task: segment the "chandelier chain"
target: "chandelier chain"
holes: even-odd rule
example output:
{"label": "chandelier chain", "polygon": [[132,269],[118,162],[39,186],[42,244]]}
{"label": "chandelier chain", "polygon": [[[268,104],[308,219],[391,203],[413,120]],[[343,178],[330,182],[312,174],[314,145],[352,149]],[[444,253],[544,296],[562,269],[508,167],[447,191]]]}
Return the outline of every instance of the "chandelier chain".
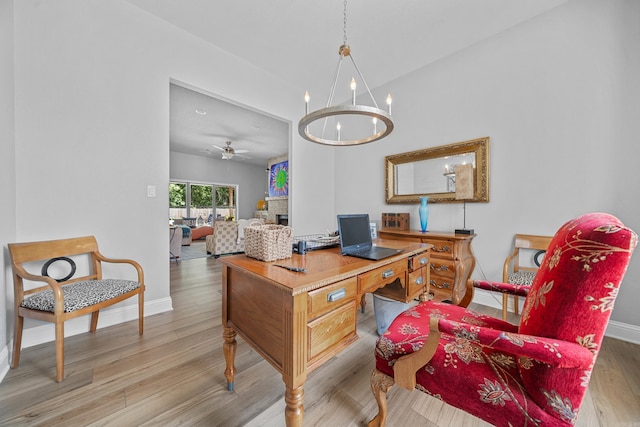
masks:
{"label": "chandelier chain", "polygon": [[343,17],[344,15],[343,22],[343,30],[344,34],[343,39],[343,44],[346,45],[347,45],[347,0],[344,0],[344,12]]}

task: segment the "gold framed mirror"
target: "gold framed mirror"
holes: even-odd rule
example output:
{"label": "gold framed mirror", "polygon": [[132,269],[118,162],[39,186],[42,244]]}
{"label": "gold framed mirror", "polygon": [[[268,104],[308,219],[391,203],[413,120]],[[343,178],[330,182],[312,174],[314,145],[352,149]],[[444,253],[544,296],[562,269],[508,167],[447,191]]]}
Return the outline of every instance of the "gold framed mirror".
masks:
{"label": "gold framed mirror", "polygon": [[463,202],[456,199],[455,188],[455,165],[472,163],[473,167],[473,197],[464,201],[469,202],[489,202],[489,137],[484,137],[467,141],[388,156],[385,157],[385,190],[387,203],[418,203],[421,196],[429,196],[429,202],[444,203]]}

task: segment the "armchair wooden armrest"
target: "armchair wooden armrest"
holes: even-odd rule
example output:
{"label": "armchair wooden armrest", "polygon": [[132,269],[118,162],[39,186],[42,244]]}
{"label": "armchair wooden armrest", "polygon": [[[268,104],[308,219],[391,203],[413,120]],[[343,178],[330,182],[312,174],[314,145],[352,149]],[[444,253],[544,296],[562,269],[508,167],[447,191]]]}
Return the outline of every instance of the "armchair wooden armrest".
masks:
{"label": "armchair wooden armrest", "polygon": [[[57,282],[53,279],[47,276],[37,275],[30,273],[23,268],[22,265],[15,265],[13,273],[21,279],[26,280],[38,282],[45,282],[47,285],[40,287],[44,289],[48,287],[54,287],[58,286],[59,287]],[[29,292],[34,292],[37,291],[33,289]]]}
{"label": "armchair wooden armrest", "polygon": [[129,259],[125,259],[111,258],[104,256],[101,252],[97,251],[94,254],[97,259],[102,262],[113,263],[119,264],[123,263],[132,265],[136,270],[138,278],[138,282],[142,284],[144,283],[144,273],[142,268],[140,264],[133,260]]}
{"label": "armchair wooden armrest", "polygon": [[408,355],[402,357],[397,360],[394,366],[394,377],[395,381],[399,386],[412,391],[416,385],[416,372],[423,366],[430,361],[434,354],[440,341],[441,334],[438,325],[438,317],[430,317],[430,331],[426,341],[421,349]]}
{"label": "armchair wooden armrest", "polygon": [[[513,251],[505,260],[503,264],[503,280],[505,280],[508,276],[511,269],[513,269],[512,264],[515,263],[517,264],[520,248],[520,247],[516,245]],[[517,265],[516,268],[517,270]]]}
{"label": "armchair wooden armrest", "polygon": [[[16,264],[13,269],[15,286],[14,287],[14,299],[17,301],[22,301],[24,297],[33,294],[49,289],[51,289],[56,303],[54,311],[57,315],[63,313],[64,301],[64,294],[61,285],[55,280],[47,276],[33,274],[26,271],[22,265]],[[23,284],[23,280],[38,282],[44,282],[45,285],[25,290]]]}

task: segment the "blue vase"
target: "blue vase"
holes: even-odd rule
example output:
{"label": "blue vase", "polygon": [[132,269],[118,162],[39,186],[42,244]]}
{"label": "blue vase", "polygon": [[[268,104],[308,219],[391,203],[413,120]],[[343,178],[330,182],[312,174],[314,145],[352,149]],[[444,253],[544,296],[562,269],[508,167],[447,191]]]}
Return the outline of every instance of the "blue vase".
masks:
{"label": "blue vase", "polygon": [[421,203],[419,210],[421,229],[422,232],[426,232],[427,227],[428,223],[429,212],[428,201],[428,197],[424,196],[420,197]]}

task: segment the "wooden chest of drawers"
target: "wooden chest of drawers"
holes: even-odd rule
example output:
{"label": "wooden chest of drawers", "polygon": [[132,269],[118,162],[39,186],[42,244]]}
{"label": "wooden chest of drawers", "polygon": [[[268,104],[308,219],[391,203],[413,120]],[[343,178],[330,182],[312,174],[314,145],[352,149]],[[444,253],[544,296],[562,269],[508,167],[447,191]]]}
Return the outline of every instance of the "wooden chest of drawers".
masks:
{"label": "wooden chest of drawers", "polygon": [[466,284],[475,266],[475,260],[470,243],[476,235],[457,234],[450,232],[434,232],[428,231],[424,233],[417,230],[402,231],[398,230],[383,229],[379,231],[380,238],[417,241],[433,245],[429,258],[430,266],[429,292],[435,300],[452,302],[458,305],[462,300],[466,291]]}

